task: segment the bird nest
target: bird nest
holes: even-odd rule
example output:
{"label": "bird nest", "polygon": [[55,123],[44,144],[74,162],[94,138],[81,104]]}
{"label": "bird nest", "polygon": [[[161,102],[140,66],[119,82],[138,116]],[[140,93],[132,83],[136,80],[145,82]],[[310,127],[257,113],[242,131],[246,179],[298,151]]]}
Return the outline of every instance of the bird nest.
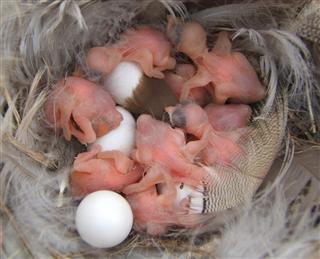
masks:
{"label": "bird nest", "polygon": [[[320,90],[318,84],[317,66],[319,61],[319,47],[316,36],[320,31],[311,18],[320,13],[317,1],[266,1],[210,1],[192,0],[188,1],[150,0],[143,1],[133,0],[92,0],[18,1],[1,2],[1,93],[0,97],[1,127],[1,185],[2,253],[8,257],[90,257],[94,256],[163,257],[249,257],[253,258],[270,257],[303,257],[315,255],[319,250],[319,155]],[[172,229],[165,235],[157,237],[133,231],[124,243],[112,249],[94,249],[80,239],[75,228],[74,218],[77,202],[70,195],[68,180],[74,157],[85,148],[76,141],[68,142],[56,132],[49,128],[43,119],[42,107],[54,83],[72,73],[77,66],[87,70],[84,58],[88,48],[117,42],[121,33],[138,24],[146,24],[165,31],[167,14],[185,20],[196,20],[207,29],[209,42],[213,42],[218,31],[228,31],[233,37],[233,47],[246,55],[257,71],[268,91],[268,95],[261,105],[259,116],[268,116],[279,98],[286,99],[283,104],[288,111],[284,119],[286,134],[285,139],[266,178],[254,196],[235,207],[212,214],[204,225],[194,229]],[[313,28],[305,37],[303,28]],[[90,77],[96,79],[98,75],[91,73]],[[176,58],[183,60],[184,55]]]}

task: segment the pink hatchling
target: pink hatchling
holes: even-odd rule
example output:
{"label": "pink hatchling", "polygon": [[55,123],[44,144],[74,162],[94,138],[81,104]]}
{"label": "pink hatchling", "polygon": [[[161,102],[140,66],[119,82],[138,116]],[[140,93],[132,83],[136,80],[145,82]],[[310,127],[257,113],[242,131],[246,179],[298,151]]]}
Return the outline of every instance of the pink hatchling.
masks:
{"label": "pink hatchling", "polygon": [[194,154],[188,154],[189,150],[186,149],[186,143],[185,136],[182,130],[178,129],[174,129],[167,123],[154,119],[149,115],[142,115],[137,119],[136,149],[133,153],[134,160],[146,166],[151,167],[155,165],[161,165],[169,169],[173,178],[183,180],[188,184],[196,186],[201,183],[201,182],[207,175],[206,171],[193,163],[193,160],[188,158],[194,156]]}
{"label": "pink hatchling", "polygon": [[135,230],[140,231],[145,231],[152,235],[158,235],[166,233],[169,227],[175,226],[190,227],[195,227],[203,218],[196,215],[197,214],[190,213],[190,197],[186,197],[182,201],[177,203],[177,193],[176,184],[177,184],[173,178],[169,169],[160,165],[155,165],[150,169],[142,180],[138,183],[130,185],[124,189],[124,192],[133,212],[135,220]]}
{"label": "pink hatchling", "polygon": [[[178,99],[180,98],[183,91],[184,83],[190,79],[196,73],[196,69],[194,65],[190,64],[177,64],[175,69],[175,73],[169,71],[165,73],[165,80],[171,88],[175,94]],[[195,88],[191,89],[188,98],[189,99],[197,103],[202,106],[206,105],[207,104],[211,101],[211,97],[210,94],[207,89],[203,87],[198,87],[200,88]]]}
{"label": "pink hatchling", "polygon": [[82,196],[98,190],[110,190],[120,192],[128,185],[137,182],[141,179],[144,169],[120,151],[107,151],[101,152],[101,147],[96,144],[91,151],[85,152],[78,155],[74,162],[71,177],[71,182],[72,194],[75,196]]}
{"label": "pink hatchling", "polygon": [[92,143],[97,139],[95,138],[102,136],[119,125],[122,119],[121,114],[116,110],[114,102],[108,92],[104,90],[99,86],[87,80],[80,78],[81,77],[70,76],[63,80],[60,80],[54,87],[53,91],[49,96],[44,106],[44,112],[47,120],[51,125],[52,127],[63,130],[63,135],[69,142],[72,136],[76,137],[82,144]]}
{"label": "pink hatchling", "polygon": [[203,87],[209,84],[212,86],[208,88],[211,91],[214,103],[223,104],[227,102],[246,103],[254,103],[264,98],[265,94],[265,89],[259,80],[256,72],[245,56],[239,52],[232,51],[231,43],[226,32],[219,32],[217,40],[212,50],[209,51],[207,44],[207,36],[205,30],[199,23],[191,21],[183,24],[181,21],[174,22],[172,18],[169,18],[167,33],[169,37],[175,45],[177,51],[182,52],[189,56],[196,66],[197,70],[196,74],[185,83],[180,99],[183,100],[188,98],[191,89],[198,87]]}
{"label": "pink hatchling", "polygon": [[204,109],[207,114],[209,122],[213,128],[218,131],[231,131],[248,126],[248,123],[252,113],[252,110],[250,106],[245,104],[229,104],[225,105],[213,104],[209,104]]}
{"label": "pink hatchling", "polygon": [[89,50],[87,57],[87,63],[90,68],[99,72],[107,76],[121,61],[132,61],[139,64],[146,75],[150,77],[163,78],[164,76],[162,71],[175,68],[176,60],[171,55],[171,51],[172,47],[171,44],[166,37],[164,33],[146,26],[141,26],[136,29],[132,29],[125,32],[122,36],[119,42],[113,45],[104,47],[95,47]]}
{"label": "pink hatchling", "polygon": [[234,156],[242,153],[243,151],[240,146],[236,143],[237,139],[241,136],[245,129],[237,131],[223,132],[219,132],[213,129],[212,125],[210,124],[208,116],[204,109],[194,103],[188,102],[190,103],[185,103],[179,104],[173,107],[167,107],[166,110],[169,115],[171,124],[176,127],[183,129],[187,133],[193,135],[196,139],[187,143],[185,150],[185,154],[196,156],[204,152],[205,154],[202,158],[204,163],[208,165],[217,164],[228,164]]}

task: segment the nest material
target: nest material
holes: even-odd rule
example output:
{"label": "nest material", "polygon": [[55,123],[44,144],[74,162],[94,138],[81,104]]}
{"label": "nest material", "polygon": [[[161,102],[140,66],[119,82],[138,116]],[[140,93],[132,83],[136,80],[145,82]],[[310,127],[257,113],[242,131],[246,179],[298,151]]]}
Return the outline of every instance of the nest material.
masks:
{"label": "nest material", "polygon": [[[319,242],[319,184],[318,163],[310,167],[310,161],[316,161],[320,155],[319,132],[320,113],[319,100],[320,92],[314,66],[320,56],[313,56],[315,63],[310,58],[310,52],[303,40],[293,33],[300,30],[291,22],[298,17],[303,20],[309,13],[303,16],[304,1],[298,1],[294,4],[283,1],[251,1],[247,3],[234,1],[223,1],[223,6],[217,1],[173,1],[165,0],[153,1],[123,0],[119,1],[57,0],[53,1],[11,1],[2,6],[1,29],[1,91],[0,100],[1,122],[1,217],[7,224],[3,224],[3,252],[5,256],[32,257],[128,256],[132,257],[149,256],[216,257],[304,257],[316,254]],[[286,154],[284,166],[274,165],[262,189],[253,200],[246,201],[240,208],[229,210],[213,216],[205,231],[198,229],[192,231],[174,230],[164,237],[158,238],[133,233],[126,242],[111,250],[93,249],[80,240],[75,230],[74,215],[76,204],[70,196],[68,189],[68,175],[75,155],[84,149],[76,142],[68,143],[47,127],[42,117],[41,108],[53,82],[71,73],[76,65],[84,68],[83,55],[89,47],[116,41],[124,30],[139,23],[150,24],[160,29],[164,27],[167,14],[198,20],[206,27],[211,41],[217,31],[227,30],[233,33],[234,46],[248,56],[268,87],[268,96],[262,114],[268,114],[279,92],[286,90],[289,95],[289,108],[288,129],[293,139],[279,155]],[[293,154],[292,142],[299,153]],[[282,172],[272,180],[272,173]],[[312,50],[319,46],[311,41]]]}

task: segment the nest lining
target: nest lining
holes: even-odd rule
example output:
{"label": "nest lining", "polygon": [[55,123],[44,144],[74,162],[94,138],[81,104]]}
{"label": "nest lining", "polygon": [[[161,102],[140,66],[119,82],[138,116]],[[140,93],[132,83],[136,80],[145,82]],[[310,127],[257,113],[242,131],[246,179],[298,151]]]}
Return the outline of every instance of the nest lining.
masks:
{"label": "nest lining", "polygon": [[[262,5],[260,1],[248,4],[219,6],[210,8],[194,1],[188,3],[165,1],[84,1],[59,1],[28,4],[17,2],[17,12],[2,22],[2,34],[1,47],[3,51],[1,81],[2,88],[1,109],[1,152],[3,164],[1,172],[1,204],[3,215],[8,218],[23,244],[30,256],[49,255],[56,257],[96,256],[151,255],[190,255],[201,257],[224,255],[232,255],[232,249],[228,254],[225,249],[233,247],[235,226],[246,225],[249,218],[257,220],[252,232],[257,233],[260,215],[267,215],[271,230],[275,228],[271,220],[277,220],[282,232],[269,232],[270,236],[279,236],[280,243],[284,243],[288,235],[284,220],[296,217],[297,213],[291,212],[291,216],[286,215],[289,206],[279,190],[279,186],[286,186],[285,177],[289,178],[288,174],[279,178],[262,196],[234,211],[222,214],[224,228],[221,228],[220,215],[216,215],[208,227],[210,234],[200,234],[196,231],[175,230],[165,237],[159,238],[133,233],[125,243],[115,249],[106,251],[91,248],[79,239],[74,226],[74,214],[77,203],[69,195],[67,185],[69,172],[75,155],[85,148],[76,142],[67,143],[57,133],[50,130],[43,120],[41,108],[53,82],[68,75],[76,64],[84,67],[83,58],[84,54],[89,47],[116,41],[121,33],[128,28],[140,23],[147,23],[158,28],[164,28],[165,15],[169,13],[186,18],[190,17],[204,24],[213,39],[215,32],[224,29],[233,32],[236,47],[248,54],[259,64],[262,60],[263,66],[257,67],[269,88],[269,98],[266,103],[264,112],[268,113],[279,90],[279,85],[289,91],[289,104],[294,110],[289,113],[289,127],[300,149],[305,149],[305,144],[319,146],[318,126],[319,106],[319,91],[313,79],[308,50],[300,39],[284,30],[280,30],[277,21],[284,21],[277,17],[277,13],[289,13],[290,7],[277,1],[268,6]],[[303,230],[319,214],[315,213],[310,219],[300,218],[301,229],[292,227],[294,231],[289,240],[293,246],[303,244],[304,238],[309,242],[316,235],[311,227],[309,240]],[[277,246],[269,240],[267,248],[263,250],[273,256],[282,251],[287,252],[284,247]],[[250,256],[250,249],[241,243],[242,247],[235,251],[246,251]],[[260,18],[251,19],[255,13],[262,14]],[[271,206],[270,201],[274,200],[276,205]],[[238,215],[238,222],[232,217]],[[252,245],[257,244],[250,237]],[[272,214],[278,209],[279,215]],[[262,209],[264,205],[271,210]],[[160,12],[151,12],[159,8]],[[305,253],[313,251],[311,247]],[[261,231],[268,231],[266,226]],[[297,233],[302,234],[298,239]],[[276,248],[276,252],[269,252]]]}

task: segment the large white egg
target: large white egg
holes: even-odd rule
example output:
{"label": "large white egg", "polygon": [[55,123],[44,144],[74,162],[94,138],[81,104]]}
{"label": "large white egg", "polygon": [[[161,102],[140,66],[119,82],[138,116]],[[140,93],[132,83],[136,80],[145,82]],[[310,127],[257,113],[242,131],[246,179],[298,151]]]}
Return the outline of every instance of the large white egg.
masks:
{"label": "large white egg", "polygon": [[93,247],[102,248],[111,248],[121,243],[129,234],[132,228],[133,220],[133,216],[131,208],[128,202],[120,194],[110,191],[98,191],[90,194],[83,199],[77,209],[76,214],[76,227],[82,239]]}
{"label": "large white egg", "polygon": [[134,147],[135,143],[136,123],[134,117],[125,109],[119,106],[115,107],[122,115],[123,119],[118,127],[112,130],[105,135],[97,139],[93,144],[98,144],[102,146],[102,151],[118,150],[129,156],[131,152]]}
{"label": "large white egg", "polygon": [[143,72],[141,68],[137,63],[124,61],[122,62],[109,74],[104,83],[105,88],[111,95],[117,104],[124,105],[126,99],[132,97],[135,89],[139,84],[143,76]]}

